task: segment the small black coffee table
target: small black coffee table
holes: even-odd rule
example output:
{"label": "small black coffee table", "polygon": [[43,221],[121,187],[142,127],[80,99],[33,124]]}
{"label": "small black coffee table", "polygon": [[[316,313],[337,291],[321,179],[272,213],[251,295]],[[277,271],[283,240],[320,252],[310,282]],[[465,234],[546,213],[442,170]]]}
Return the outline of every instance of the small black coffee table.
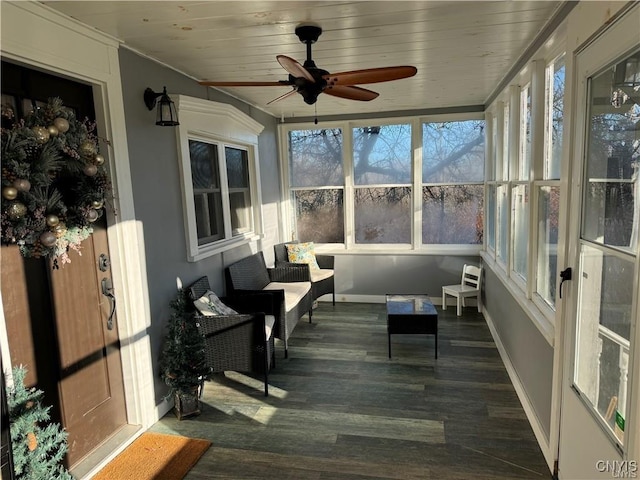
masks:
{"label": "small black coffee table", "polygon": [[438,320],[437,311],[430,299],[428,295],[398,294],[386,294],[387,323],[388,337],[389,358],[391,358],[391,334],[433,334],[435,337],[435,357],[437,360],[438,352]]}

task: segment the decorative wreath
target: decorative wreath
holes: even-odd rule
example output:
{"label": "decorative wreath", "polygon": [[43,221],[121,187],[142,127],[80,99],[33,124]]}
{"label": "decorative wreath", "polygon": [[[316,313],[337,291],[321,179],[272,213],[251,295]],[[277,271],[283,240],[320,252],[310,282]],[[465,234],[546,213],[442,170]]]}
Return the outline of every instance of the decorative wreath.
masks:
{"label": "decorative wreath", "polygon": [[[1,131],[2,181],[1,237],[2,244],[18,244],[24,257],[54,257],[54,268],[60,259],[62,265],[71,261],[67,253],[72,249],[80,253],[80,243],[93,233],[92,223],[102,216],[107,193],[110,189],[110,182],[104,166],[105,158],[99,153],[98,138],[94,132],[96,125],[87,119],[81,122],[76,119],[74,112],[63,106],[61,98],[50,98],[46,106],[36,108],[22,120],[13,121],[13,111],[9,108],[2,107],[3,127]],[[10,128],[4,128],[5,121],[12,121]]]}

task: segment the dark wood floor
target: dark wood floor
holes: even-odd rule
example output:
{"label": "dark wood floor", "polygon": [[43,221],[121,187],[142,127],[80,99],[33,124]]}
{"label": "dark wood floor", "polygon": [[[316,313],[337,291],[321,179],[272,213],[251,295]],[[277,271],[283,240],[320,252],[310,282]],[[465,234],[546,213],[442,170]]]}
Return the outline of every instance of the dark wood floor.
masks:
{"label": "dark wood floor", "polygon": [[463,317],[455,317],[455,307],[443,312],[438,306],[440,327],[438,360],[434,359],[434,336],[392,336],[392,359],[388,360],[385,304],[320,303],[310,325],[305,317],[297,326],[290,341],[289,358],[284,360],[282,346],[277,346],[277,364],[270,377],[270,397],[263,397],[261,380],[230,372],[206,384],[201,416],[179,421],[170,413],[152,427],[152,431],[210,439],[214,444],[187,476],[187,480],[216,478],[233,479],[351,480],[360,479],[547,479],[551,476],[484,320],[473,308],[466,308]]}

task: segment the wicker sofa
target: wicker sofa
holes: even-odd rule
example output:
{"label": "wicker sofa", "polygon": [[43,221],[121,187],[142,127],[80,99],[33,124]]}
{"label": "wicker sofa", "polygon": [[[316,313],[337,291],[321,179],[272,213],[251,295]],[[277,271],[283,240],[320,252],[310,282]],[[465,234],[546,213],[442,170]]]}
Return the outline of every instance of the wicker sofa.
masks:
{"label": "wicker sofa", "polygon": [[305,312],[309,314],[309,322],[312,322],[312,306],[313,300],[309,270],[291,267],[283,267],[267,268],[262,251],[258,252],[228,266],[225,270],[227,295],[232,298],[250,294],[263,293],[269,293],[272,299],[271,308],[264,311],[275,316],[274,336],[284,342],[285,358],[288,358],[288,340],[296,325]]}
{"label": "wicker sofa", "polygon": [[[205,338],[205,361],[213,374],[227,371],[248,372],[262,374],[264,378],[264,394],[268,397],[268,373],[275,365],[275,354],[273,328],[276,319],[270,315],[265,315],[264,310],[270,308],[271,300],[270,295],[253,295],[243,298],[223,298],[224,303],[240,313],[236,314],[208,316],[202,315],[194,307],[193,312],[198,330]],[[203,296],[210,288],[207,276],[202,276],[186,289],[189,299],[194,301]]]}
{"label": "wicker sofa", "polygon": [[308,264],[290,263],[286,246],[291,242],[274,245],[275,263],[276,267],[281,267],[285,266],[295,268],[300,268],[309,270],[312,284],[313,299],[315,300],[324,295],[331,293],[333,305],[335,305],[334,263],[334,256],[317,254],[315,256],[320,270],[314,269],[309,269]]}

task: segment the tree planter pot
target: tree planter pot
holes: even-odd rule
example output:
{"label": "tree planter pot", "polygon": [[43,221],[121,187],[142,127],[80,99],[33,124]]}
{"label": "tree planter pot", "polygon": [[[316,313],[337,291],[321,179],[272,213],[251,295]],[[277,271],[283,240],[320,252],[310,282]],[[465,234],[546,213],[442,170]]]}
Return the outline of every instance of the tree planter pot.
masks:
{"label": "tree planter pot", "polygon": [[178,419],[181,420],[188,417],[200,415],[200,407],[198,391],[198,387],[196,387],[190,392],[176,392],[174,395],[175,404],[174,411]]}

